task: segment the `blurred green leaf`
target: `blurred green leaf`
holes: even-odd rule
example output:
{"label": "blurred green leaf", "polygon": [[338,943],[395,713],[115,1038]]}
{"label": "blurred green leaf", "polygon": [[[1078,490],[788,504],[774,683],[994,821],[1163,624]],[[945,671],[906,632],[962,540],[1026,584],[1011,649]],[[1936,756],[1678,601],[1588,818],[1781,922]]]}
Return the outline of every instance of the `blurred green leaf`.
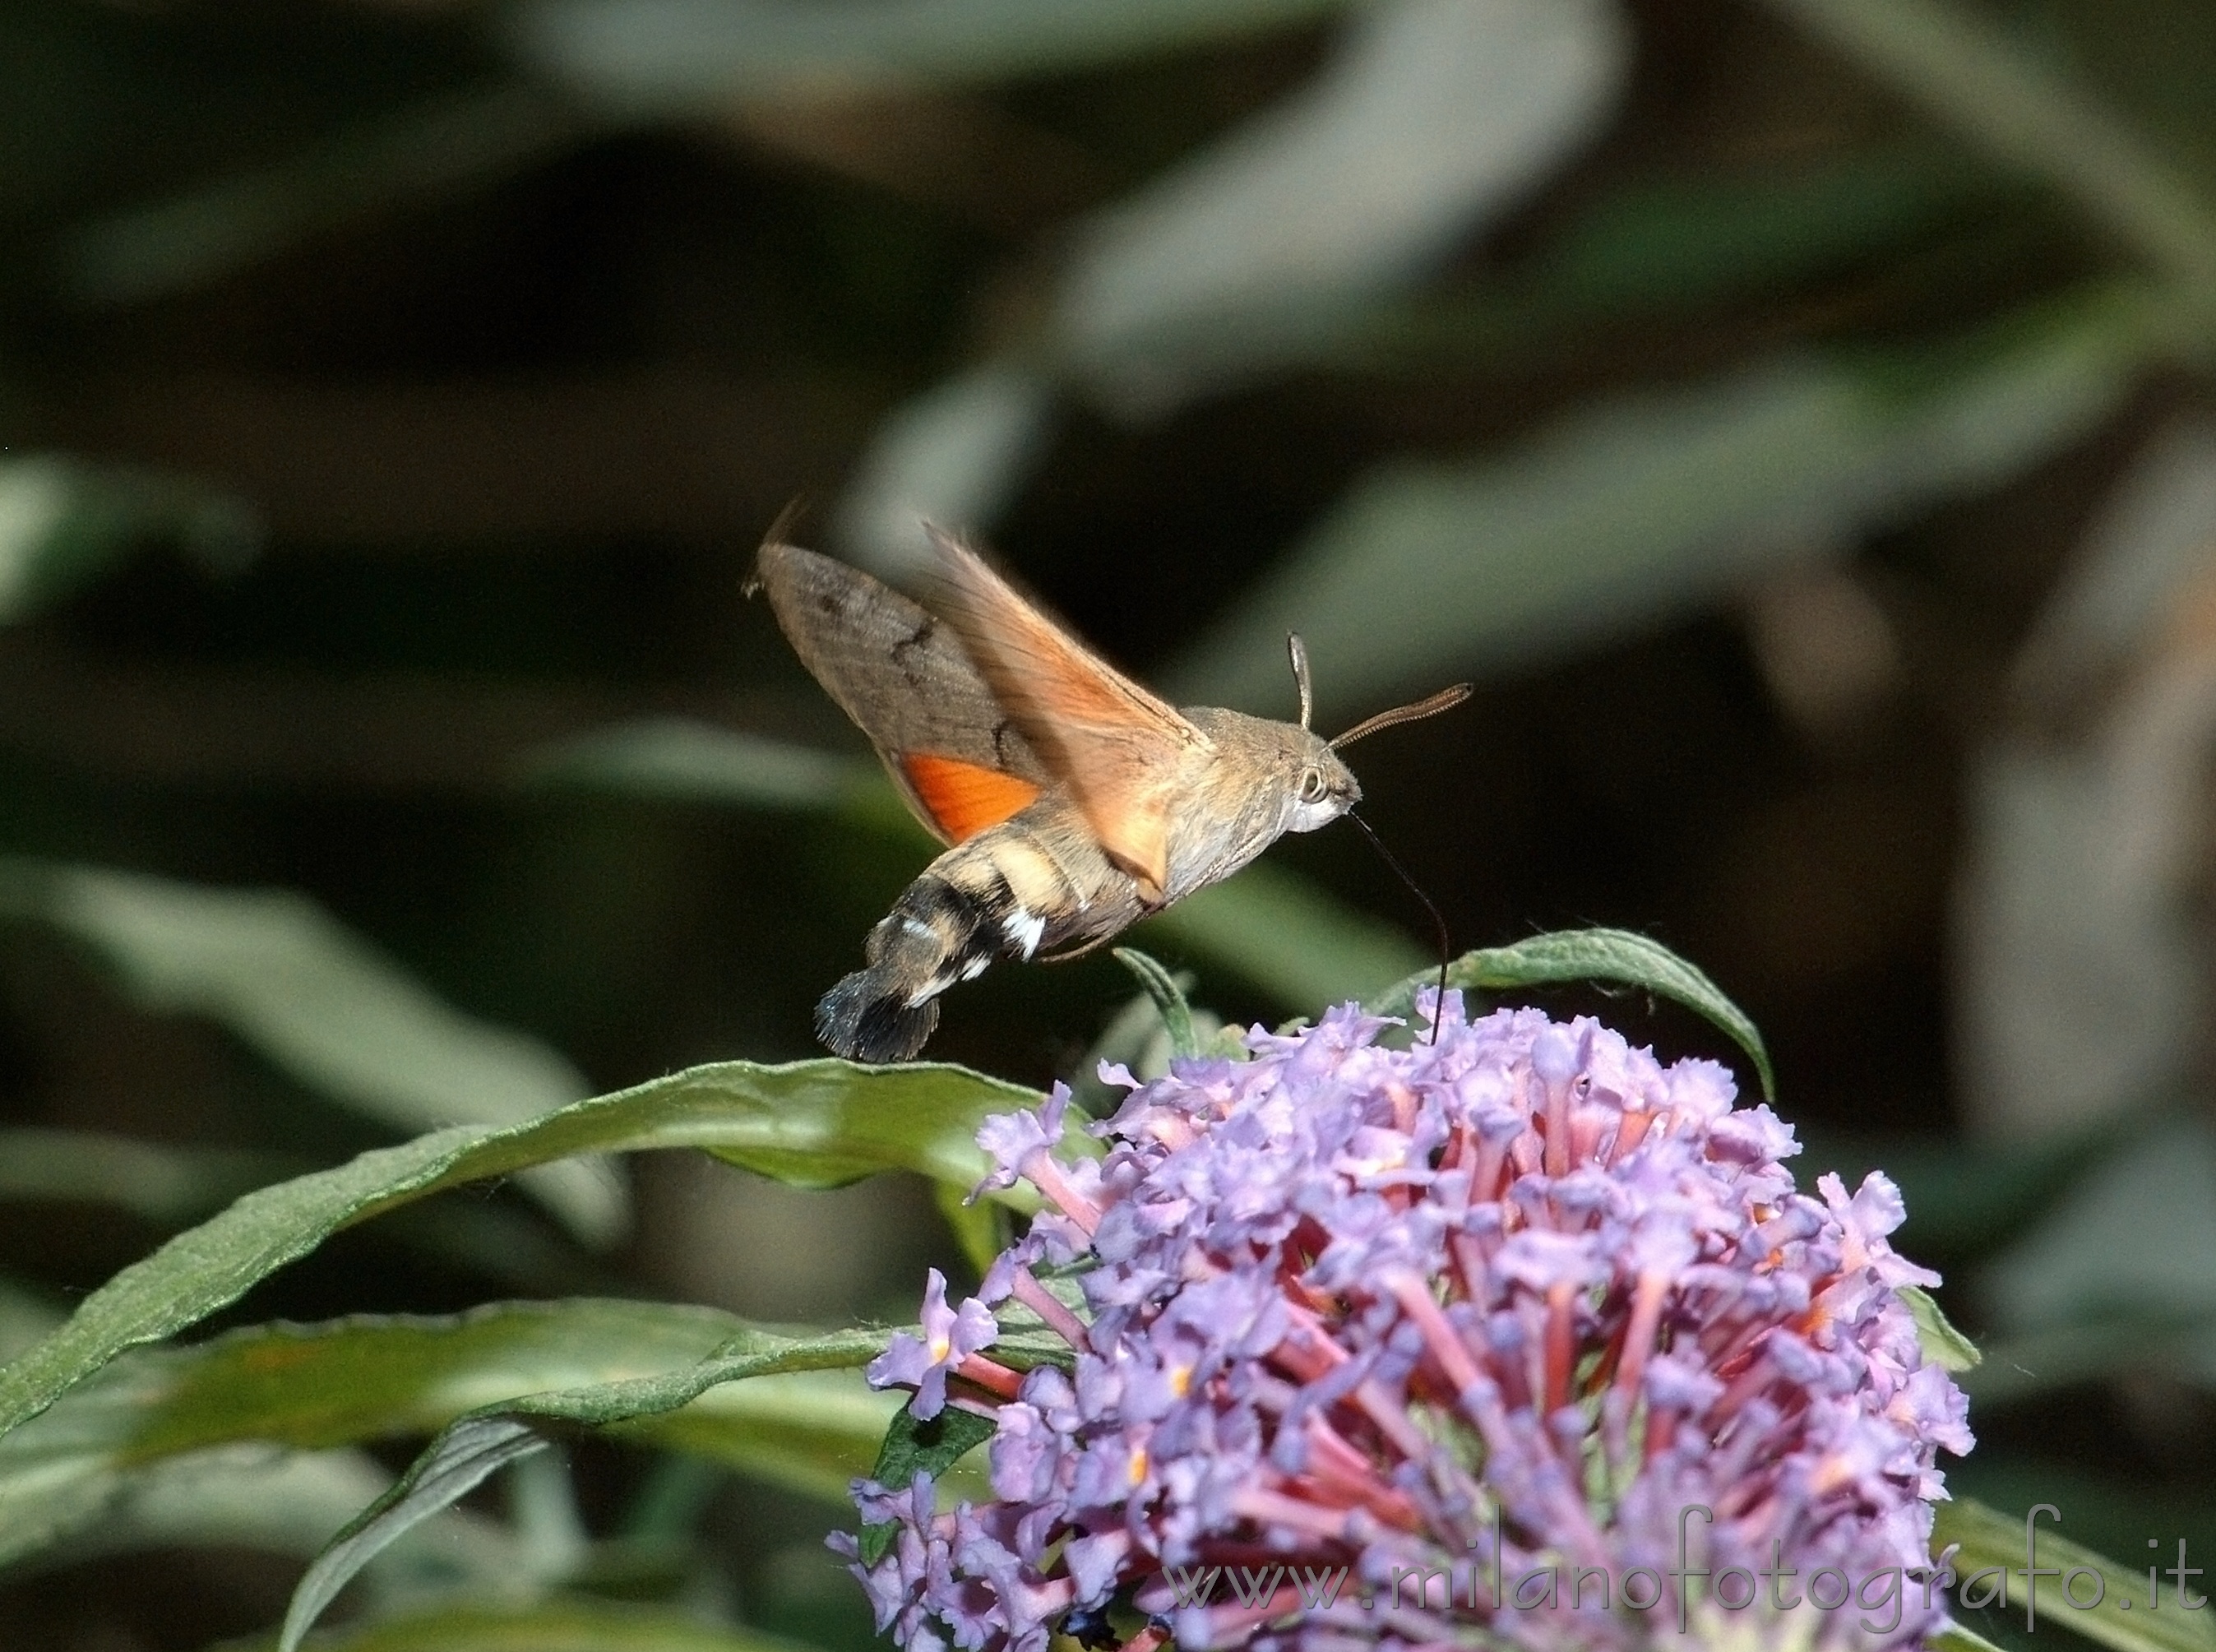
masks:
{"label": "blurred green leaf", "polygon": [[760,808],[829,809],[841,805],[875,779],[874,765],[690,719],[666,718],[612,725],[538,751],[527,761],[521,777],[526,781],[630,795]]}
{"label": "blurred green leaf", "polygon": [[317,1652],[809,1652],[809,1649],[753,1630],[720,1627],[668,1609],[587,1599],[547,1600],[511,1609],[477,1603],[446,1605],[316,1638]]}
{"label": "blurred green leaf", "polygon": [[1930,1644],[1940,1652],[2004,1652],[1995,1643],[1956,1623],[1949,1622],[1930,1637]]}
{"label": "blurred green leaf", "polygon": [[[926,1475],[937,1484],[967,1453],[994,1435],[995,1425],[991,1420],[956,1406],[947,1406],[929,1421],[917,1419],[904,1404],[891,1418],[867,1477],[889,1491],[902,1491],[912,1486],[917,1474]],[[889,1549],[899,1527],[892,1523],[865,1524],[860,1533],[860,1557],[864,1565],[873,1567]]]}
{"label": "blurred green leaf", "polygon": [[1497,0],[1487,5],[1408,0],[1359,10],[1317,75],[1081,226],[1068,251],[1052,324],[1052,348],[1111,403],[1151,410],[1302,354],[1318,326],[1413,286],[1597,133],[1615,105],[1631,55],[1626,18],[1610,0]]}
{"label": "blurred green leaf", "polygon": [[[300,1562],[311,1561],[329,1536],[391,1484],[393,1476],[361,1451],[286,1452],[242,1443],[138,1464],[111,1478],[58,1474],[51,1497],[28,1497],[9,1510],[11,1572],[154,1549],[248,1549]],[[484,1515],[452,1508],[379,1556],[362,1581],[371,1605],[382,1608],[469,1590],[483,1598],[534,1593],[545,1584],[527,1571],[528,1558],[504,1526]]]}
{"label": "blurred green leaf", "polygon": [[[254,1327],[191,1348],[151,1350],[127,1357],[0,1442],[0,1562],[19,1559],[107,1516],[118,1500],[143,1494],[151,1470],[190,1484],[217,1447],[256,1442],[310,1451],[438,1429],[465,1410],[522,1396],[686,1370],[753,1333],[745,1322],[709,1309],[634,1302],[578,1300],[506,1304],[447,1318],[350,1319],[312,1327]],[[809,1371],[711,1390],[680,1411],[649,1417],[618,1432],[641,1443],[692,1452],[756,1478],[835,1502],[870,1463],[899,1396],[877,1395],[850,1374]],[[375,1485],[345,1507],[342,1519],[383,1489]]]}
{"label": "blurred green leaf", "polygon": [[871,1069],[828,1058],[773,1068],[738,1062],[703,1067],[562,1109],[534,1122],[502,1131],[463,1125],[361,1156],[347,1165],[257,1191],[120,1273],[83,1301],[66,1325],[0,1372],[0,1432],[20,1424],[125,1348],[170,1335],[232,1301],[259,1279],[312,1249],[335,1230],[443,1188],[581,1153],[695,1147],[798,1186],[834,1187],[883,1169],[904,1168],[970,1187],[988,1168],[972,1137],[984,1115],[1035,1104],[1036,1094],[945,1064]]}
{"label": "blurred green leaf", "polygon": [[1423,953],[1396,928],[1339,903],[1296,872],[1265,861],[1250,866],[1224,883],[1203,890],[1146,920],[1137,934],[1164,938],[1171,948],[1203,955],[1228,966],[1288,1008],[1312,1014],[1326,1006],[1360,996],[1421,966]]}
{"label": "blurred green leaf", "polygon": [[1901,1235],[1906,1247],[1921,1257],[1975,1255],[1988,1251],[2047,1212],[2067,1187],[2103,1161],[2119,1140],[2111,1126],[2058,1138],[2017,1142],[1942,1139],[1927,1136],[1868,1138],[1795,1125],[1805,1147],[1803,1185],[1821,1171],[1836,1171],[1850,1187],[1858,1186],[1870,1169],[1881,1170],[1899,1186],[1909,1213]]}
{"label": "blurred green leaf", "polygon": [[2165,1315],[2151,1311],[2099,1316],[1992,1343],[1977,1370],[1962,1373],[1957,1382],[1978,1409],[2004,1405],[2121,1378],[2171,1375],[2205,1384],[2216,1366],[2216,1313],[2187,1311]]}
{"label": "blurred green leaf", "polygon": [[508,11],[507,38],[521,65],[628,113],[720,109],[732,102],[892,85],[966,83],[1056,73],[1306,22],[1336,7],[1342,0],[1126,0],[1109,7],[1087,0],[853,0],[833,9],[790,0],[533,0]]}
{"label": "blurred green leaf", "polygon": [[157,1225],[175,1225],[219,1210],[239,1195],[302,1168],[297,1159],[249,1150],[180,1147],[98,1133],[25,1127],[0,1130],[0,1201],[77,1202],[115,1206]]}
{"label": "blurred green leaf", "polygon": [[52,1331],[67,1317],[66,1310],[45,1297],[14,1281],[0,1278],[0,1362],[12,1359]]}
{"label": "blurred green leaf", "polygon": [[2024,210],[2023,193],[1934,145],[1885,148],[1781,165],[1633,178],[1596,199],[1541,258],[1532,285],[1554,302],[1595,307],[1654,309],[1777,291],[1958,225],[1983,210]]}
{"label": "blurred green leaf", "polygon": [[1192,1012],[1179,983],[1160,963],[1137,948],[1114,948],[1111,955],[1131,972],[1152,1001],[1167,1033],[1173,1057],[1189,1057],[1198,1053]]}
{"label": "blurred green leaf", "polygon": [[[2008,1587],[2008,1598],[2020,1608],[2023,1604],[2022,1571],[2031,1565],[2059,1569],[2038,1579],[2032,1603],[2037,1613],[2116,1652],[2207,1652],[2216,1644],[2216,1624],[2194,1612],[2145,1610],[2145,1578],[2054,1533],[2055,1519],[2051,1514],[2040,1523],[2036,1535],[2037,1562],[2027,1557],[2032,1539],[2027,1519],[2002,1513],[1971,1499],[1958,1499],[1935,1505],[1934,1547],[1961,1544],[1953,1568],[1964,1581],[1982,1569],[1998,1569]],[[2099,1605],[2082,1608],[2065,1600],[2061,1571],[2081,1568],[2096,1575],[2102,1583]]]}
{"label": "blurred green leaf", "polygon": [[[1775,1078],[1767,1051],[1753,1022],[1701,971],[1659,942],[1630,931],[1596,928],[1544,934],[1506,946],[1474,950],[1451,962],[1445,971],[1448,987],[1491,992],[1552,983],[1602,981],[1640,988],[1695,1010],[1731,1037],[1753,1062],[1766,1098],[1775,1099]],[[1415,973],[1370,1002],[1373,1014],[1404,1016],[1412,1012],[1417,993],[1437,981],[1437,969]]]}
{"label": "blurred green leaf", "polygon": [[841,494],[830,527],[834,544],[858,564],[890,580],[926,570],[935,563],[925,523],[959,525],[965,532],[988,531],[1015,497],[1050,436],[1056,408],[1056,389],[1048,376],[1015,363],[988,362],[926,390],[881,421]]}
{"label": "blurred green leaf", "polygon": [[1979,1279],[1980,1297],[1997,1324],[2011,1336],[2121,1316],[2164,1322],[2188,1315],[2216,1316],[2216,1132],[2204,1118],[2168,1118],[2100,1159],[2060,1197],[2052,1199],[2037,1225],[1987,1264]]}
{"label": "blurred green leaf", "polygon": [[1976,1346],[1950,1322],[1929,1292],[1916,1285],[1899,1286],[1898,1293],[1910,1309],[1917,1327],[1918,1344],[1924,1360],[1953,1373],[1965,1372],[1977,1366],[1984,1358]]}
{"label": "blurred green leaf", "polygon": [[187,480],[120,466],[95,465],[51,454],[0,456],[0,625],[19,621],[101,576],[128,553],[158,540],[182,548],[214,572],[229,572],[249,559],[260,547],[261,525],[243,502]]}
{"label": "blurred green leaf", "polygon": [[[95,949],[136,1002],[157,1011],[203,1014],[221,1022],[299,1080],[383,1123],[416,1131],[465,1119],[508,1125],[581,1098],[589,1087],[564,1057],[534,1039],[465,1015],[445,1003],[306,897],[289,891],[213,890],[120,870],[0,857],[0,915],[46,922]],[[612,1243],[628,1224],[628,1195],[606,1167],[574,1164],[532,1169],[524,1184],[584,1240]]]}
{"label": "blurred green leaf", "polygon": [[1459,674],[1560,653],[1625,630],[1653,626],[1782,563],[1814,555],[1930,502],[1988,489],[2086,434],[2118,406],[2153,345],[2152,315],[2142,293],[2106,289],[2009,318],[1957,351],[1846,359],[1794,356],[1686,391],[1632,395],[1576,415],[1518,451],[1462,465],[1402,461],[1372,472],[1166,678],[1179,703],[1253,704],[1281,691],[1284,635],[1302,632],[1316,663],[1320,700],[1335,714]]}
{"label": "blurred green leaf", "polygon": [[573,146],[596,130],[573,107],[535,88],[508,84],[475,89],[369,117],[274,165],[250,169],[159,202],[78,225],[62,235],[50,254],[55,280],[67,298],[83,305],[129,304],[200,286],[373,210],[440,199],[488,182]]}
{"label": "blurred green leaf", "polygon": [[1770,0],[1771,5],[1976,142],[1994,157],[2059,187],[2084,215],[2192,291],[2204,326],[2216,313],[2216,208],[2176,165],[2114,116],[2102,102],[2047,71],[2003,31],[1970,7],[1933,0]]}
{"label": "blurred green leaf", "polygon": [[292,1652],[315,1620],[365,1564],[416,1526],[452,1505],[496,1470],[547,1446],[546,1425],[605,1426],[674,1411],[715,1386],[761,1375],[859,1366],[885,1345],[882,1331],[843,1331],[798,1338],[747,1327],[727,1337],[716,1353],[688,1369],[527,1396],[470,1412],[447,1426],[387,1493],[341,1532],[311,1566],[294,1592],[280,1641],[281,1652]]}

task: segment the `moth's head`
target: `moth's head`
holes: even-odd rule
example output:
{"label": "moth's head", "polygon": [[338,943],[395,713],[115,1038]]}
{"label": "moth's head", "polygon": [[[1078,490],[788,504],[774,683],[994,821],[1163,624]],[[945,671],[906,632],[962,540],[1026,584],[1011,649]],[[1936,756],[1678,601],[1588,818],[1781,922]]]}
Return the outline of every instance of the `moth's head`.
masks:
{"label": "moth's head", "polygon": [[1288,638],[1290,661],[1299,694],[1301,716],[1298,733],[1304,742],[1288,830],[1311,831],[1349,812],[1362,798],[1358,783],[1339,755],[1339,749],[1383,728],[1433,715],[1460,703],[1469,695],[1468,684],[1458,685],[1413,704],[1374,715],[1328,742],[1312,732],[1313,692],[1305,644],[1296,634]]}
{"label": "moth's head", "polygon": [[1285,829],[1294,832],[1310,832],[1331,823],[1353,808],[1361,799],[1361,787],[1351,770],[1327,741],[1308,730],[1301,729],[1302,743],[1290,755],[1297,766],[1291,782],[1290,805]]}

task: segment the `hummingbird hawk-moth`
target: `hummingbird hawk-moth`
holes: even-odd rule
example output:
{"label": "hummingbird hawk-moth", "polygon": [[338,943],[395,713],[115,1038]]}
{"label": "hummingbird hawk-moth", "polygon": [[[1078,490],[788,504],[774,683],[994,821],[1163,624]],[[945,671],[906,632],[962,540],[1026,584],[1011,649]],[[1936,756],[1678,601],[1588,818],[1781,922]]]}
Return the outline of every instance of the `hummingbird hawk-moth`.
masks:
{"label": "hummingbird hawk-moth", "polygon": [[831,558],[780,542],[763,546],[754,580],[803,664],[868,737],[921,823],[948,847],[901,895],[865,941],[865,967],[842,978],[816,1006],[816,1032],[838,1055],[874,1063],[913,1058],[938,1024],[938,995],[1000,959],[1070,958],[1101,944],[1140,918],[1239,871],[1283,833],[1312,831],[1351,810],[1362,793],[1338,749],[1376,730],[1440,712],[1468,697],[1466,684],[1370,718],[1329,742],[1309,730],[1312,698],[1303,648],[1290,639],[1302,715],[1297,725],[1215,707],[1174,708],[1116,670],[1027,601],[970,549],[933,528],[938,576],[932,609]]}

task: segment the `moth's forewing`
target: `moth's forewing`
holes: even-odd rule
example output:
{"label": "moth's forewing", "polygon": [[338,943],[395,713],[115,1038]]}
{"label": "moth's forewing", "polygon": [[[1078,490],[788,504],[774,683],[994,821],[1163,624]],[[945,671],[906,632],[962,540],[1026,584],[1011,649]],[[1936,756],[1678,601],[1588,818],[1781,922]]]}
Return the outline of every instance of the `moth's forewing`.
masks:
{"label": "moth's forewing", "polygon": [[1137,881],[1148,903],[1159,901],[1168,881],[1167,837],[1172,811],[1191,801],[1179,796],[1190,760],[1208,751],[1208,739],[1174,708],[1118,673],[1027,602],[975,553],[936,531],[943,615],[955,627],[995,702],[1013,723],[1049,773],[1068,791],[1104,849]]}
{"label": "moth's forewing", "polygon": [[790,545],[769,544],[760,553],[756,574],[778,621],[804,666],[869,738],[922,823],[944,841],[955,842],[1020,807],[1051,781],[1049,771],[975,666],[956,631],[880,581],[831,558]]}

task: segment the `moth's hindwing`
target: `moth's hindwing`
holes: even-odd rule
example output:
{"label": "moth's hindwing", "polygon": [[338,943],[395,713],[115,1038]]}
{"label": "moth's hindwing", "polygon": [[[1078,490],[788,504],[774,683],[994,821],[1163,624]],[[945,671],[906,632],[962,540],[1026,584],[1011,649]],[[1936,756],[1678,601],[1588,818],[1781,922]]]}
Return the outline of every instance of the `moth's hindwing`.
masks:
{"label": "moth's hindwing", "polygon": [[760,551],[757,574],[779,624],[804,666],[869,738],[921,823],[944,842],[957,843],[1020,811],[1050,782],[1049,771],[969,656],[958,632],[914,602],[865,573],[800,547],[771,543]]}

